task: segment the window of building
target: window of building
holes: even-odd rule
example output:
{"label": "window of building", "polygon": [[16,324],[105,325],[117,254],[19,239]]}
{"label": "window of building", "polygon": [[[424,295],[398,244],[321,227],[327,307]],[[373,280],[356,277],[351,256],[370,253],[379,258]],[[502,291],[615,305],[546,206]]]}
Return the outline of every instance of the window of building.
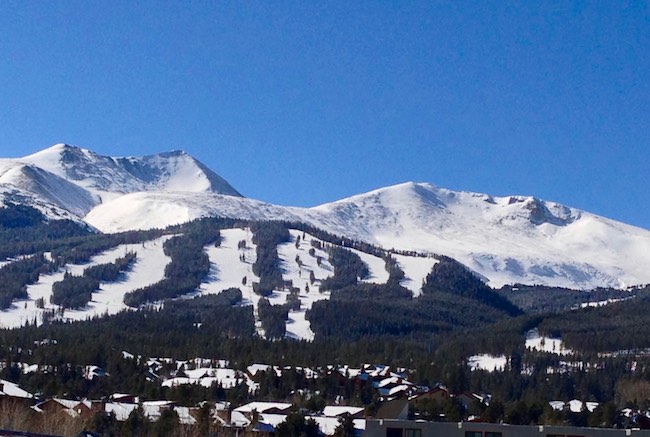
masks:
{"label": "window of building", "polygon": [[483,437],[481,431],[466,431],[465,433],[465,437]]}
{"label": "window of building", "polygon": [[420,429],[406,429],[405,432],[405,437],[422,437],[422,430]]}
{"label": "window of building", "polygon": [[565,437],[564,435],[560,434],[547,434],[546,437]]}
{"label": "window of building", "polygon": [[485,437],[502,437],[502,433],[500,432],[492,432],[486,431],[484,434]]}
{"label": "window of building", "polygon": [[386,431],[386,437],[403,437],[403,429],[401,428],[387,428]]}

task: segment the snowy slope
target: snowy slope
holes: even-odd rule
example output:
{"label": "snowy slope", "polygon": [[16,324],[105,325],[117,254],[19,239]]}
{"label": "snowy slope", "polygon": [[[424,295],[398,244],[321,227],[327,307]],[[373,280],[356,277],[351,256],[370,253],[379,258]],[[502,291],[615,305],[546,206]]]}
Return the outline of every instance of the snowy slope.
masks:
{"label": "snowy slope", "polygon": [[349,237],[372,242],[384,247],[443,254],[456,259],[489,280],[489,284],[496,287],[509,283],[542,284],[585,289],[601,286],[623,287],[650,282],[650,232],[555,203],[523,196],[495,197],[483,194],[451,191],[428,184],[407,183],[364,194],[314,208],[309,213],[317,212],[323,215],[321,226],[333,232],[344,233]]}
{"label": "snowy slope", "polygon": [[401,269],[405,274],[404,278],[400,284],[414,293],[415,298],[421,294],[422,286],[427,276],[431,271],[433,267],[438,261],[437,259],[430,257],[419,257],[400,255],[393,255]]}
{"label": "snowy slope", "polygon": [[[199,293],[203,295],[208,294],[217,294],[229,288],[238,288],[242,291],[243,305],[253,305],[253,309],[258,335],[264,336],[257,312],[257,308],[260,296],[254,292],[252,286],[253,282],[259,282],[259,278],[252,272],[252,266],[256,260],[256,247],[252,240],[252,232],[248,229],[229,229],[221,231],[221,244],[217,247],[211,246],[204,249],[210,258],[211,268],[208,280],[200,286]],[[239,243],[245,241],[245,246],[240,248]]]}
{"label": "snowy slope", "polygon": [[292,221],[300,221],[302,209],[296,208],[290,208],[274,205],[251,199],[210,193],[172,192],[139,192],[125,195],[95,207],[85,218],[86,222],[105,232],[116,232],[140,229],[163,228],[173,224],[183,223],[198,218],[210,216],[216,216],[257,220],[268,220],[272,219]]}
{"label": "snowy slope", "polygon": [[[290,311],[287,326],[287,336],[291,338],[313,340],[314,334],[306,317],[306,311],[311,308],[314,302],[330,298],[330,292],[320,292],[321,281],[333,275],[333,267],[329,264],[327,253],[320,249],[314,249],[314,257],[309,254],[312,240],[320,241],[311,235],[290,229],[291,241],[278,246],[278,253],[284,273],[283,279],[292,281],[294,287],[299,289],[299,297],[301,304],[299,311]],[[288,292],[275,292],[270,302],[274,304],[283,304],[287,301]],[[312,271],[316,280],[311,284],[310,277]],[[317,261],[318,257],[322,258],[319,266]],[[299,236],[301,240],[296,244]],[[300,265],[297,260],[297,256],[300,260]]]}
{"label": "snowy slope", "polygon": [[117,158],[98,155],[89,150],[62,144],[59,144],[21,159],[21,161],[37,166],[72,182],[99,196],[102,201],[114,198],[121,194],[143,191],[174,191],[211,192],[239,196],[239,193],[224,180],[185,152],[177,151],[142,157],[131,157]]}
{"label": "snowy slope", "polygon": [[[408,183],[379,190],[309,209],[283,207],[252,200],[206,193],[193,196],[181,193],[135,193],[96,207],[87,217],[87,222],[101,230],[109,232],[169,225],[209,215],[264,220],[272,219],[306,222],[335,234],[379,245],[385,248],[446,255],[456,259],[487,279],[490,285],[496,287],[512,283],[537,284],[584,289],[605,286],[624,288],[631,285],[650,283],[650,232],[645,230],[557,204],[530,197],[493,197],[483,194],[450,191],[427,184]],[[434,265],[422,259],[418,278],[426,277],[425,265]]]}

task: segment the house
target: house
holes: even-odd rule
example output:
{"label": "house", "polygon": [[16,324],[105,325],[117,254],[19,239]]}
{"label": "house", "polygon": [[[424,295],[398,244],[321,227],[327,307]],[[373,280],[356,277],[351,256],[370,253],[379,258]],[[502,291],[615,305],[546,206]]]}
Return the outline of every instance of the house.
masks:
{"label": "house", "polygon": [[85,399],[81,401],[56,398],[52,398],[34,405],[33,409],[38,412],[49,416],[51,415],[66,414],[72,417],[85,419],[90,418],[96,414],[97,412],[104,411],[103,403],[99,401],[92,401]]}
{"label": "house", "polygon": [[417,405],[420,402],[427,400],[435,401],[439,402],[443,402],[449,399],[450,395],[449,391],[443,386],[438,386],[423,393],[415,395],[409,399]]}
{"label": "house", "polygon": [[326,417],[336,418],[341,417],[348,415],[355,419],[360,419],[364,417],[364,408],[360,407],[342,406],[326,406],[323,410],[322,414]]}
{"label": "house", "polygon": [[120,393],[115,393],[110,396],[110,400],[114,402],[120,403],[124,403],[135,404],[139,403],[139,397],[130,394]]}
{"label": "house", "polygon": [[402,399],[400,400],[394,400],[386,402],[382,404],[375,415],[375,419],[388,419],[405,420],[408,418],[409,406],[408,401]]}
{"label": "house", "polygon": [[463,405],[465,410],[470,409],[472,405],[479,404],[483,404],[485,399],[486,398],[475,393],[469,392],[464,392],[454,397]]}
{"label": "house", "polygon": [[292,404],[286,403],[262,402],[252,402],[236,408],[233,411],[241,413],[247,416],[251,416],[253,412],[271,414],[287,414],[292,406]]}
{"label": "house", "polygon": [[24,390],[14,383],[0,378],[0,404],[9,403],[17,403],[32,404],[34,397],[34,395]]}

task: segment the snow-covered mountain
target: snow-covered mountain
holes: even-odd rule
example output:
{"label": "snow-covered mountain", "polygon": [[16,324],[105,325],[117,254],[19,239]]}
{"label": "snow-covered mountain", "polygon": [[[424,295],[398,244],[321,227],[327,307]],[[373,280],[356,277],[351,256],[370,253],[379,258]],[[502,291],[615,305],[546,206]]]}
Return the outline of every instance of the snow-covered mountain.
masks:
{"label": "snow-covered mountain", "polygon": [[312,208],[283,207],[243,197],[224,180],[184,152],[173,152],[140,158],[113,158],[100,156],[90,151],[65,145],[58,145],[21,159],[0,159],[0,195],[4,201],[31,204],[52,217],[66,217],[84,221],[104,232],[163,227],[207,216],[217,216],[250,219],[276,219],[308,223],[333,233],[391,248],[441,254],[455,258],[486,279],[492,287],[511,283],[540,284],[586,289],[602,286],[623,287],[650,283],[650,231],[634,227],[555,203],[522,196],[494,197],[484,194],[451,191],[428,184],[407,183],[374,191]]}
{"label": "snow-covered mountain", "polygon": [[351,237],[373,242],[384,247],[433,252],[446,255],[456,259],[487,279],[490,285],[496,287],[510,283],[540,284],[585,289],[606,286],[621,288],[650,283],[650,232],[645,230],[552,202],[522,196],[494,197],[483,194],[451,191],[428,184],[408,183],[386,188],[317,207],[310,211],[324,215],[321,225],[333,232],[344,233]]}
{"label": "snow-covered mountain", "polygon": [[100,155],[88,150],[63,144],[57,144],[47,149],[19,159],[0,159],[0,193],[11,199],[18,198],[43,210],[43,205],[51,204],[56,210],[55,216],[67,216],[66,212],[77,217],[83,217],[97,205],[129,193],[160,191],[170,192],[183,191],[195,193],[209,192],[237,196],[241,195],[224,180],[185,152],[177,151],[142,157],[114,158]]}

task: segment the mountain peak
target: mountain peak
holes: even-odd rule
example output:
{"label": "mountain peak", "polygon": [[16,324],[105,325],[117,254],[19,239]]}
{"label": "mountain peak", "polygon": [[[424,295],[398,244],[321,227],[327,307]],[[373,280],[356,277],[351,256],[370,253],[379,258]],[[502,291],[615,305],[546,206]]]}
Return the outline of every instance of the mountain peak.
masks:
{"label": "mountain peak", "polygon": [[186,151],[179,149],[176,149],[158,154],[158,156],[165,157],[176,157],[185,156],[192,157]]}
{"label": "mountain peak", "polygon": [[43,150],[52,150],[52,151],[69,149],[70,148],[74,148],[74,146],[72,146],[66,143],[56,143],[50,147]]}
{"label": "mountain peak", "polygon": [[[12,183],[12,189],[19,189],[38,197],[44,202],[50,202],[60,206],[67,193],[75,193],[74,198],[80,200],[68,211],[81,218],[97,205],[128,193],[145,192],[169,192],[180,191],[202,193],[212,193],[236,196],[242,196],[222,178],[184,151],[179,150],[153,155],[141,157],[117,158],[101,155],[89,150],[63,143],[60,143],[25,157],[12,160],[3,160],[0,173],[6,175],[2,183]],[[27,166],[40,171],[22,172],[11,171],[21,166]]]}
{"label": "mountain peak", "polygon": [[22,159],[33,158],[41,158],[59,156],[66,152],[77,150],[82,150],[75,146],[70,145],[66,143],[58,143],[49,147],[34,153]]}

